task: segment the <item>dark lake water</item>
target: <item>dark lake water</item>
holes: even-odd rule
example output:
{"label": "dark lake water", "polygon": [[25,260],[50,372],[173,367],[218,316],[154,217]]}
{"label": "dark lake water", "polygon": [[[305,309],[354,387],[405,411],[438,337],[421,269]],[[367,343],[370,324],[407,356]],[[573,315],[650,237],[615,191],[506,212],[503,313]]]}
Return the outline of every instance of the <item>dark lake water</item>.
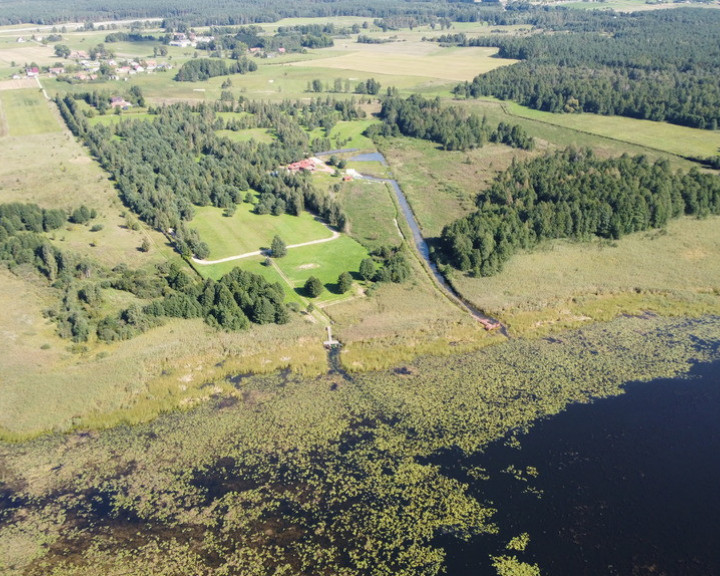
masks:
{"label": "dark lake water", "polygon": [[[520,450],[499,442],[489,447],[484,453],[462,461],[448,453],[438,460],[454,476],[466,480],[468,465],[483,466],[491,479],[471,481],[476,494],[494,502],[499,509],[496,518],[501,533],[496,537],[483,537],[462,545],[446,541],[448,576],[473,576],[496,575],[488,560],[489,555],[507,553],[503,548],[510,538],[526,531],[530,536],[530,546],[517,558],[539,564],[543,576],[619,575],[626,576],[720,576],[720,363],[695,365],[689,378],[629,384],[625,395],[584,405],[573,405],[561,414],[541,422],[520,438]],[[505,471],[511,465],[522,472],[519,479]],[[537,468],[537,477],[527,473],[528,466]]]}

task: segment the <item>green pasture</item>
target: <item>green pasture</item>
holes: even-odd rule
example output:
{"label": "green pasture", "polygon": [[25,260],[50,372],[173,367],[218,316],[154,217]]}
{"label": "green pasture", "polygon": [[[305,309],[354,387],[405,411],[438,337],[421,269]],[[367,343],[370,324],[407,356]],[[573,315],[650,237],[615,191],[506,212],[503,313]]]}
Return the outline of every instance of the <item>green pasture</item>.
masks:
{"label": "green pasture", "polygon": [[[318,277],[329,289],[335,284],[339,275],[343,272],[357,272],[361,261],[369,256],[367,252],[358,242],[343,234],[337,239],[329,242],[289,249],[286,256],[275,261],[295,288],[300,288],[310,276]],[[321,299],[331,298],[330,294],[324,293]]]}
{"label": "green pasture", "polygon": [[523,117],[601,136],[639,145],[645,147],[685,157],[703,157],[717,155],[720,151],[720,131],[703,130],[659,122],[615,116],[604,116],[586,113],[576,114],[553,113],[534,110],[510,101],[503,103],[510,115]]}
{"label": "green pasture", "polygon": [[300,216],[282,215],[278,216],[268,215],[258,215],[252,212],[253,206],[246,203],[238,204],[235,214],[231,217],[224,217],[222,209],[213,207],[198,207],[190,226],[198,230],[201,238],[210,246],[209,261],[256,251],[262,248],[269,248],[274,235],[280,236],[288,245],[297,244],[330,237],[332,232],[308,212],[303,212]]}
{"label": "green pasture", "polygon": [[370,125],[377,124],[378,120],[368,119],[364,120],[350,121],[342,121],[337,123],[330,132],[330,140],[339,145],[342,141],[342,148],[355,148],[359,150],[375,150],[374,142],[362,134]]}
{"label": "green pasture", "polygon": [[11,136],[25,136],[55,132],[60,132],[62,128],[39,89],[30,89],[8,90],[0,91],[0,136],[6,131]]}
{"label": "green pasture", "polygon": [[[658,146],[652,147],[620,139],[617,134],[606,136],[592,133],[580,127],[571,127],[556,123],[553,117],[553,122],[511,114],[508,102],[502,102],[492,97],[476,100],[460,100],[448,101],[448,105],[465,107],[478,114],[486,116],[489,123],[494,126],[501,121],[521,126],[536,140],[536,151],[559,148],[563,149],[569,146],[578,147],[590,147],[600,157],[618,156],[624,153],[635,155],[641,154],[647,156],[649,160],[668,159],[674,167],[687,169],[698,164],[662,150]],[[594,118],[600,124],[608,117],[583,114],[578,118]],[[709,135],[713,134],[709,131],[700,131]],[[660,126],[668,126],[672,129],[672,125],[657,124]],[[623,122],[633,120],[622,118]]]}
{"label": "green pasture", "polygon": [[[352,238],[343,235],[335,240],[323,243],[293,248],[289,248],[286,256],[272,260],[274,265],[266,266],[264,256],[256,256],[210,265],[194,265],[201,276],[218,279],[236,267],[261,275],[269,281],[278,282],[284,287],[287,301],[295,301],[302,304],[308,300],[302,289],[306,280],[311,276],[319,278],[327,289],[312,302],[328,302],[348,298],[350,294],[337,294],[334,290],[339,274],[347,271],[357,273],[361,260],[368,257],[367,251]],[[283,273],[280,275],[275,266]]]}
{"label": "green pasture", "polygon": [[391,192],[386,184],[357,180],[343,183],[337,198],[348,217],[349,223],[349,234],[364,246],[371,251],[383,246],[397,246],[403,241],[396,223],[397,211]]}

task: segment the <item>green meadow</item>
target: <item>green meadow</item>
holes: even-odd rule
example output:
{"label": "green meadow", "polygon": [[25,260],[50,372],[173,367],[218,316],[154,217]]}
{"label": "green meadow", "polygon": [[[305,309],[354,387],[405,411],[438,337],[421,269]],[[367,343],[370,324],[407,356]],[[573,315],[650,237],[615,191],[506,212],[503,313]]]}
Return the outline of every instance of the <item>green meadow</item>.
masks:
{"label": "green meadow", "polygon": [[308,242],[332,237],[333,232],[308,212],[303,212],[300,216],[282,215],[278,216],[254,214],[253,205],[246,203],[238,204],[235,214],[231,217],[223,216],[223,209],[211,207],[198,207],[190,227],[197,228],[201,238],[210,246],[210,255],[207,260],[215,260],[269,248],[274,236],[279,235],[287,245]]}
{"label": "green meadow", "polygon": [[21,136],[27,136],[62,131],[59,119],[48,106],[39,88],[33,89],[5,90],[0,91],[0,135]]}
{"label": "green meadow", "polygon": [[665,123],[615,116],[603,116],[586,113],[576,114],[557,114],[530,109],[513,102],[507,102],[502,104],[510,115],[531,119],[624,142],[632,143],[651,149],[669,153],[684,157],[706,157],[720,154],[720,132],[692,128]]}

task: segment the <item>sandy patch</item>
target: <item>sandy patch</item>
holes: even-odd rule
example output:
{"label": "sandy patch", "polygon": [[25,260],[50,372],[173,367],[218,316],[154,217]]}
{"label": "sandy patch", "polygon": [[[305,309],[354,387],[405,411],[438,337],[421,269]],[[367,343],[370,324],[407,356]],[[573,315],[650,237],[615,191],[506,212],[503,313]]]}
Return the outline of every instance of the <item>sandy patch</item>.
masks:
{"label": "sandy patch", "polygon": [[305,264],[298,267],[299,270],[303,270],[310,269],[319,268],[319,265],[315,263],[307,263],[309,264]]}

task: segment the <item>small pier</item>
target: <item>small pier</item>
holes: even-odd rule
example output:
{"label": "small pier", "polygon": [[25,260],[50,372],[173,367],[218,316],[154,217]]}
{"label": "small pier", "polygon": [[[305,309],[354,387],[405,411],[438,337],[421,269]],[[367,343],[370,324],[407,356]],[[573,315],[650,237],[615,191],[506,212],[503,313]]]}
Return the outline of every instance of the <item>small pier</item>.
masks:
{"label": "small pier", "polygon": [[326,326],[327,334],[327,340],[323,342],[325,348],[330,349],[334,348],[340,345],[340,342],[334,339],[332,336],[331,326]]}

